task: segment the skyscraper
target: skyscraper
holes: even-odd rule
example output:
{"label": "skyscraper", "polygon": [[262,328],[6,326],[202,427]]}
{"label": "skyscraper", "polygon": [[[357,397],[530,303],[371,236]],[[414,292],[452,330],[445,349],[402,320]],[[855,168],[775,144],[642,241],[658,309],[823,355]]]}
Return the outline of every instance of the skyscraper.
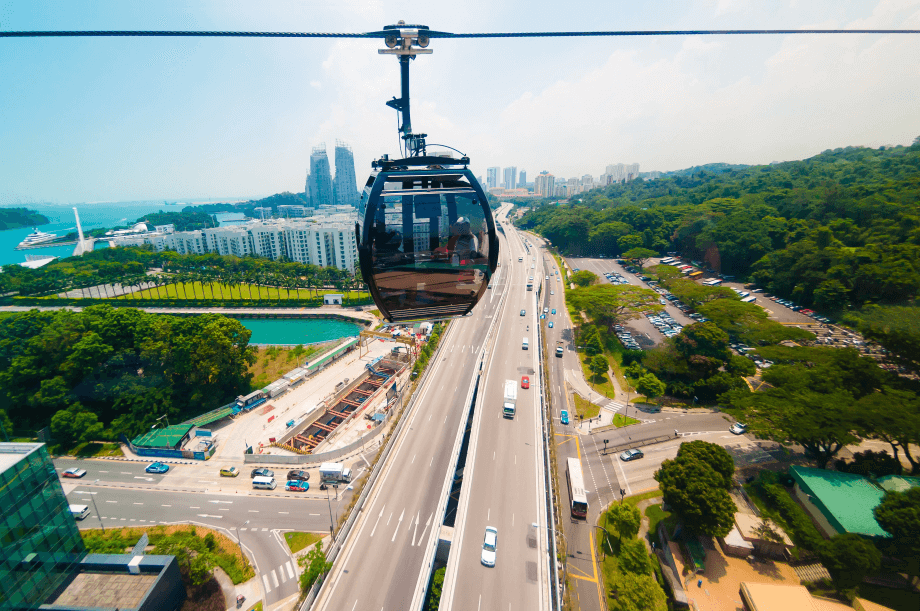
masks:
{"label": "skyscraper", "polygon": [[526,170],[522,169],[519,174],[518,187],[522,188],[526,187]]}
{"label": "skyscraper", "polygon": [[513,189],[517,187],[517,169],[514,165],[510,167],[504,168],[503,173],[503,185],[505,189]]}
{"label": "skyscraper", "polygon": [[543,170],[535,179],[534,184],[534,194],[546,197],[554,197],[555,193],[555,177],[551,174]]}
{"label": "skyscraper", "polygon": [[335,175],[333,186],[334,201],[336,205],[349,205],[357,208],[358,196],[353,153],[350,147],[344,142],[337,140],[335,148]]}
{"label": "skyscraper", "polygon": [[333,204],[332,181],[328,157],[327,157],[325,144],[313,148],[310,160],[309,191],[311,202],[314,207]]}
{"label": "skyscraper", "polygon": [[500,167],[491,167],[487,169],[487,181],[486,185],[488,189],[498,188],[499,184],[499,179]]}

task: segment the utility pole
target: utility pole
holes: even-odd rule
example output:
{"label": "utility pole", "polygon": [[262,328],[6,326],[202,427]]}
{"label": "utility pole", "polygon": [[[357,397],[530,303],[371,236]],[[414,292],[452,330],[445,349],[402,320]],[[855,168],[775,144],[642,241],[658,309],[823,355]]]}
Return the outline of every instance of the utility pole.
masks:
{"label": "utility pole", "polygon": [[[99,520],[103,535],[105,533],[104,524],[103,524],[101,515],[99,514],[95,499],[96,492],[94,491],[91,496],[94,508],[95,511]],[[94,485],[98,485],[99,480],[97,478],[94,482]]]}

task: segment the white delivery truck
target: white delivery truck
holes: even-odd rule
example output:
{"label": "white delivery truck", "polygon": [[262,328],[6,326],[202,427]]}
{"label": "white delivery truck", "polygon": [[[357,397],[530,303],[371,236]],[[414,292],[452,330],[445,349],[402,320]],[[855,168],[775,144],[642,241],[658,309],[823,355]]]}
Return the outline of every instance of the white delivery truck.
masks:
{"label": "white delivery truck", "polygon": [[319,470],[321,482],[330,484],[347,483],[351,481],[351,470],[343,465],[343,463],[322,463]]}
{"label": "white delivery truck", "polygon": [[513,419],[515,415],[517,391],[517,382],[513,380],[506,380],[504,390],[503,413],[503,417]]}

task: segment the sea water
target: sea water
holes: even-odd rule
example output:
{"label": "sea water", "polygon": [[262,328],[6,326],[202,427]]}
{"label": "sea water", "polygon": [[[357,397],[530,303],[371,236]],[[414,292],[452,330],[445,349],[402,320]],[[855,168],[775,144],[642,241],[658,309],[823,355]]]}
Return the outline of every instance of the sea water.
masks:
{"label": "sea water", "polygon": [[[76,232],[76,225],[73,207],[77,208],[84,231],[102,227],[110,228],[122,225],[130,225],[153,212],[179,212],[185,207],[209,202],[191,202],[178,205],[168,205],[162,200],[148,201],[83,203],[77,204],[41,204],[33,203],[7,207],[22,207],[39,212],[47,217],[51,223],[37,227],[39,231],[57,234],[61,237],[71,232]],[[25,255],[68,257],[72,255],[75,245],[45,247],[18,251],[14,248],[34,230],[30,227],[0,231],[0,265],[26,262]],[[243,218],[237,213],[219,213],[218,218],[225,215],[230,224]],[[107,241],[96,240],[95,249],[108,247]]]}

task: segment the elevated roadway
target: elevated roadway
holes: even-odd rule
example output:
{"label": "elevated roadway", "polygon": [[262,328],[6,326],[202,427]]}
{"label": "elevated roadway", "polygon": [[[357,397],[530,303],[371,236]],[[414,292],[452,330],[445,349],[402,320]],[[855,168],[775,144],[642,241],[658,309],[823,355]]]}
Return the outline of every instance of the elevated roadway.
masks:
{"label": "elevated roadway", "polygon": [[408,420],[371,494],[368,498],[346,546],[341,551],[312,609],[336,611],[380,611],[409,609],[424,593],[428,585],[427,553],[440,531],[441,516],[437,515],[446,479],[452,475],[452,452],[461,422],[468,412],[468,391],[476,373],[475,366],[506,286],[510,260],[502,237],[500,264],[491,289],[470,316],[454,320],[442,343],[437,362],[432,362],[411,413],[403,414]]}

